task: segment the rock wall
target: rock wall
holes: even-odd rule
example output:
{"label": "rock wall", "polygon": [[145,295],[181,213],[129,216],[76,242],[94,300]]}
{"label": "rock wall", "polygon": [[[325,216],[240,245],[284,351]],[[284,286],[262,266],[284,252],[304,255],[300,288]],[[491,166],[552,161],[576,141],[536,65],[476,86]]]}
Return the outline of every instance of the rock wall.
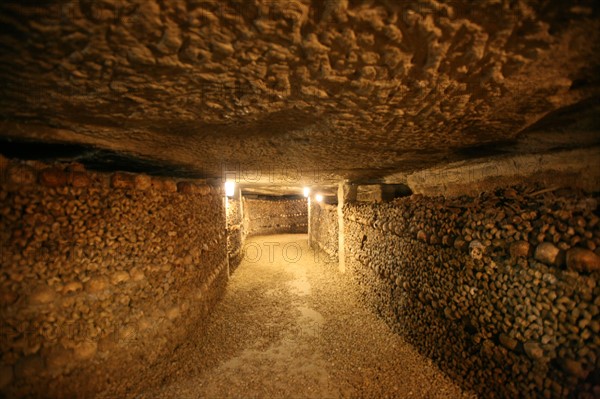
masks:
{"label": "rock wall", "polygon": [[139,374],[136,370],[152,365],[166,352],[186,339],[186,335],[198,327],[222,292],[227,281],[225,221],[221,189],[191,182],[182,182],[121,173],[111,175],[87,172],[79,165],[48,166],[33,162],[19,162],[0,157],[0,252],[1,256],[0,295],[1,336],[0,391],[7,397],[90,397],[99,391],[113,386],[117,396],[123,396],[129,381]]}
{"label": "rock wall", "polygon": [[[407,172],[454,160],[463,160],[470,149],[510,141],[540,118],[565,107],[594,102],[600,92],[597,78],[600,65],[600,23],[595,0],[550,1],[530,0],[518,7],[497,1],[314,0],[107,1],[1,1],[0,8],[3,26],[0,77],[0,117],[6,132],[33,139],[55,138],[125,152],[131,152],[221,176],[223,160],[234,160],[246,165],[274,165],[283,185],[295,180],[291,168],[328,171],[338,182],[358,174],[364,179],[378,179],[397,167]],[[579,142],[580,135],[561,128],[561,134]],[[578,122],[583,133],[588,124]],[[589,108],[594,118],[599,111]]]}
{"label": "rock wall", "polygon": [[291,233],[307,233],[308,225],[308,207],[306,199],[294,200],[283,199],[281,200],[268,200],[248,199],[244,198],[244,216],[245,230],[248,235],[261,235]]}
{"label": "rock wall", "polygon": [[310,201],[310,217],[309,242],[312,248],[323,251],[334,259],[338,257],[338,236],[339,232],[338,225],[338,221],[337,206],[328,204],[320,203],[316,201]]}
{"label": "rock wall", "polygon": [[365,299],[393,328],[456,380],[487,398],[508,397],[587,398],[600,397],[600,285],[600,229],[597,200],[579,193],[511,188],[501,192],[451,199],[414,196],[382,204],[351,204],[344,207],[346,267],[356,280]]}
{"label": "rock wall", "polygon": [[245,238],[245,232],[242,215],[241,201],[237,199],[227,198],[227,244],[229,263],[229,272],[232,273],[239,265],[242,259],[243,255],[242,249]]}

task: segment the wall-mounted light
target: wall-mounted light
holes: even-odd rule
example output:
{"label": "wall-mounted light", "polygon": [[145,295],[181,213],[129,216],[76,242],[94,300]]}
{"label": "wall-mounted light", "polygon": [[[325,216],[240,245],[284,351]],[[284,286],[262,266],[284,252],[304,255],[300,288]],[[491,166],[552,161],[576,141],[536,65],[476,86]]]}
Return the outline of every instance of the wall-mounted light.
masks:
{"label": "wall-mounted light", "polygon": [[321,194],[317,194],[315,197],[316,201],[318,202],[322,202],[323,200],[323,196]]}
{"label": "wall-mounted light", "polygon": [[232,181],[229,181],[225,182],[225,193],[227,197],[233,197],[235,193],[235,183]]}
{"label": "wall-mounted light", "polygon": [[308,197],[310,193],[310,188],[308,187],[304,187],[303,192],[304,197]]}

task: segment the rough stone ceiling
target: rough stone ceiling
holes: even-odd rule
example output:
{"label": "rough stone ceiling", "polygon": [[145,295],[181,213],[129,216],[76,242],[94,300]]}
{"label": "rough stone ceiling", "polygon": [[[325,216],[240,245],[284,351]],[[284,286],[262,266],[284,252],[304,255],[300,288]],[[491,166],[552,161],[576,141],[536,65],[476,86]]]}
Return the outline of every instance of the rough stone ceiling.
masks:
{"label": "rough stone ceiling", "polygon": [[[14,138],[86,144],[168,164],[175,174],[184,171],[215,177],[225,170],[258,170],[280,176],[282,170],[302,171],[301,180],[310,180],[315,171],[332,179],[373,179],[479,155],[479,150],[518,142],[520,132],[535,129],[563,134],[577,142],[576,132],[599,131],[594,119],[600,107],[600,7],[595,0],[567,1],[512,1],[498,0],[438,2],[434,1],[262,0],[242,1],[142,0],[1,1],[0,78],[3,87],[0,97],[1,135]],[[578,111],[566,126],[555,126],[554,119],[538,122],[547,115],[566,121],[562,109]],[[531,139],[526,150],[536,151]],[[590,140],[597,144],[597,133]]]}

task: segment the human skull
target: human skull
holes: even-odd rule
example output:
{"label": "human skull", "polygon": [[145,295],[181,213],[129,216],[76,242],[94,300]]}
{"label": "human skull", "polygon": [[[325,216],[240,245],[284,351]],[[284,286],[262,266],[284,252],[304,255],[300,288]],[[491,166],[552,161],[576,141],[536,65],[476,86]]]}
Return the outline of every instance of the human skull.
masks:
{"label": "human skull", "polygon": [[472,241],[469,246],[470,256],[471,254],[472,259],[476,260],[480,260],[482,259],[485,248],[479,241]]}

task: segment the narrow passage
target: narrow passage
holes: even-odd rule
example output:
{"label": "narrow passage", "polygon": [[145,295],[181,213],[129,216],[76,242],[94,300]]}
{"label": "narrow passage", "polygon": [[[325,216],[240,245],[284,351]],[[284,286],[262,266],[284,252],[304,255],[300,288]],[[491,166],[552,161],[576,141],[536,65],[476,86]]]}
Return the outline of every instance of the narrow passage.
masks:
{"label": "narrow passage", "polygon": [[326,256],[308,249],[306,234],[252,237],[246,241],[246,256],[229,281],[226,294],[193,340],[180,347],[135,388],[135,398],[326,398],[349,397],[374,398],[394,397],[401,398],[454,398],[471,397],[441,373],[437,367],[388,329],[385,323],[361,305],[348,277],[338,273],[335,265]]}

